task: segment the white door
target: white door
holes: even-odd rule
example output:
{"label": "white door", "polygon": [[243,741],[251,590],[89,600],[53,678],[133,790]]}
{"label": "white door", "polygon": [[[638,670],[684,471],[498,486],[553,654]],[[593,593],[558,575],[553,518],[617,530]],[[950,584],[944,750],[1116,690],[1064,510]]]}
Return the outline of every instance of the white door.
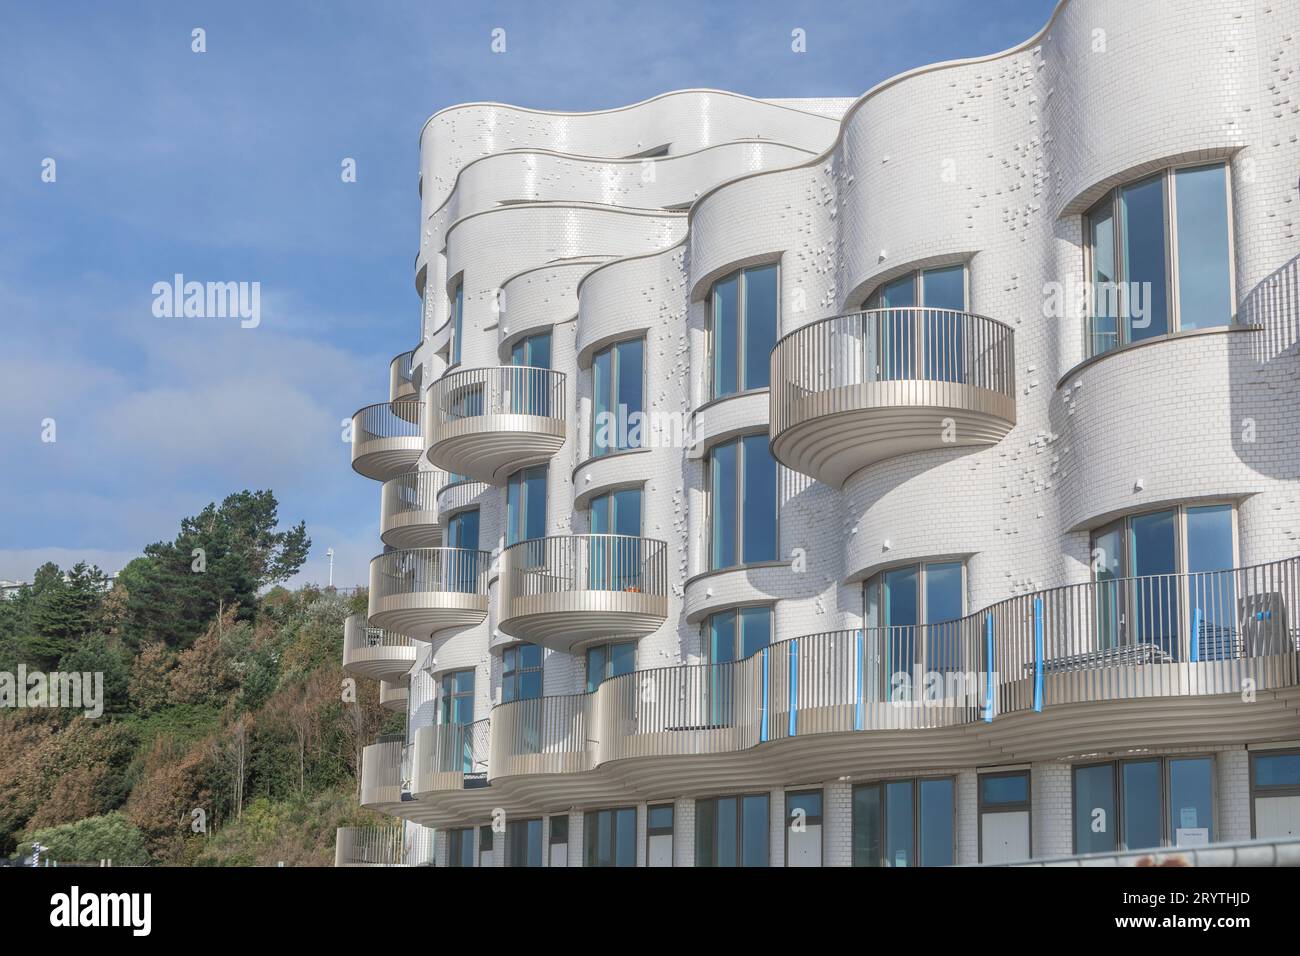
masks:
{"label": "white door", "polygon": [[1000,863],[1027,860],[1030,856],[1029,811],[1024,811],[983,813],[981,822],[982,830],[981,863]]}
{"label": "white door", "polygon": [[1300,796],[1281,796],[1277,797],[1256,797],[1255,802],[1255,838],[1260,839],[1294,838],[1300,835]]}

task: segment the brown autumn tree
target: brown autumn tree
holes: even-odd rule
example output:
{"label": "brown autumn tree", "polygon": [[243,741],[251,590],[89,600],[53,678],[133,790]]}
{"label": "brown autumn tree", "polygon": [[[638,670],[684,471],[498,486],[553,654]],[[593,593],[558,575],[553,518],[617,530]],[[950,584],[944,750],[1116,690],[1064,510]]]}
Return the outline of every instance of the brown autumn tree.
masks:
{"label": "brown autumn tree", "polygon": [[210,624],[205,632],[188,648],[179,654],[175,668],[169,673],[169,701],[173,704],[224,704],[239,684],[231,667],[230,655],[223,641],[223,635],[235,626],[236,607],[232,606]]}
{"label": "brown autumn tree", "polygon": [[172,655],[163,642],[152,642],[144,646],[133,662],[128,691],[129,698],[134,708],[141,714],[151,713],[163,707],[167,702],[170,689],[169,673],[172,666]]}

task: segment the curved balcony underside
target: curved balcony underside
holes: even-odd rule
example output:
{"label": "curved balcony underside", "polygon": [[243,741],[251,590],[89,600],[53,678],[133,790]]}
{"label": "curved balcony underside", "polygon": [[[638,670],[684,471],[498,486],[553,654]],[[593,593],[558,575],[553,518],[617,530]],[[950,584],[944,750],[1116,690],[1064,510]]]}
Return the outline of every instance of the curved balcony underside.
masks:
{"label": "curved balcony underside", "polygon": [[657,540],[624,535],[598,534],[548,537],[520,542],[504,550],[501,562],[501,618],[497,626],[504,634],[564,652],[572,652],[588,641],[615,636],[641,636],[653,632],[666,621],[668,606],[667,596],[666,543]]}
{"label": "curved balcony underside", "polygon": [[428,460],[436,466],[451,473],[464,475],[485,483],[503,486],[509,474],[521,468],[549,461],[563,446],[565,439],[565,425],[564,420],[531,415],[503,414],[499,415],[484,415],[447,424],[441,428],[437,443],[428,449]]}
{"label": "curved balcony underside", "polygon": [[385,680],[380,683],[379,696],[380,707],[390,711],[405,713],[409,698],[409,689],[405,683]]}
{"label": "curved balcony underside", "polygon": [[983,317],[944,309],[908,308],[876,310],[835,317],[799,328],[782,338],[773,349],[771,361],[770,424],[773,455],[786,466],[838,488],[859,469],[901,455],[946,448],[992,445],[1001,440],[1016,423],[1013,332],[1008,326]]}
{"label": "curved balcony underside", "polygon": [[492,484],[503,484],[510,473],[527,466],[545,463],[562,447],[565,439],[565,375],[554,370],[521,366],[470,369],[446,375],[431,386],[427,393],[428,460],[444,471]]}
{"label": "curved balcony underside", "polygon": [[403,743],[399,740],[383,740],[363,748],[362,755],[359,802],[364,808],[383,810],[401,803],[401,782]]}
{"label": "curved balcony underside", "polygon": [[344,670],[351,674],[369,679],[396,682],[405,680],[410,669],[415,662],[416,648],[405,636],[370,627],[366,624],[365,615],[357,614],[349,617],[345,623],[342,665]]}
{"label": "curved balcony underside", "polygon": [[435,631],[476,625],[486,617],[488,606],[487,574],[491,556],[488,552],[444,548],[425,548],[387,552],[371,560],[368,618],[371,625],[421,640],[429,640]]}
{"label": "curved balcony underside", "polygon": [[417,464],[423,452],[418,401],[402,401],[369,406],[360,410],[353,416],[351,462],[354,470],[366,477],[381,481],[386,481],[411,471]]}
{"label": "curved balcony underside", "polygon": [[[773,455],[787,466],[838,488],[858,470],[877,462],[907,454],[946,448],[997,444],[1010,430],[1015,422],[1014,400],[986,390],[948,382],[884,382],[841,387],[789,402],[791,417],[802,421],[772,438]],[[828,407],[849,409],[828,414],[821,411]]]}
{"label": "curved balcony underside", "polygon": [[440,546],[442,540],[442,529],[439,518],[437,498],[448,477],[441,471],[415,471],[384,482],[381,494],[380,538],[386,546],[398,549],[414,549]]}

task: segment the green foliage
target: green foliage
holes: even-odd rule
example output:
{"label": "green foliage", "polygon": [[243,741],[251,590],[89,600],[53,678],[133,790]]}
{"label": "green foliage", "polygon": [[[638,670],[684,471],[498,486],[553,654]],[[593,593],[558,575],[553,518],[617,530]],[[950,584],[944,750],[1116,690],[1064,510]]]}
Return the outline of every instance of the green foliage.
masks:
{"label": "green foliage", "polygon": [[110,859],[115,863],[126,865],[138,865],[148,862],[144,836],[120,811],[36,830],[19,849],[22,854],[30,853],[32,843],[40,843],[45,849],[45,854],[57,861],[82,862]]}
{"label": "green foliage", "polygon": [[283,532],[276,532],[278,503],[271,491],[241,492],[226,497],[219,507],[211,502],[197,515],[183,519],[178,535],[172,542],[158,542],[145,547],[145,559],[130,563],[123,573],[128,596],[126,629],[133,641],[161,640],[175,647],[186,647],[218,613],[237,605],[241,619],[253,619],[258,589],[289,578],[299,570],[311,546],[303,522]]}
{"label": "green foliage", "polygon": [[62,672],[103,673],[104,714],[121,715],[128,711],[128,691],[131,664],[130,657],[117,641],[112,641],[100,634],[93,634],[80,640],[74,648],[63,655],[58,662],[57,668]]}
{"label": "green foliage", "polygon": [[27,633],[22,645],[26,661],[44,670],[51,670],[63,656],[74,650],[77,642],[94,629],[98,623],[103,594],[107,587],[107,581],[101,569],[80,562],[64,575],[55,564],[49,563],[38,569],[31,590]]}

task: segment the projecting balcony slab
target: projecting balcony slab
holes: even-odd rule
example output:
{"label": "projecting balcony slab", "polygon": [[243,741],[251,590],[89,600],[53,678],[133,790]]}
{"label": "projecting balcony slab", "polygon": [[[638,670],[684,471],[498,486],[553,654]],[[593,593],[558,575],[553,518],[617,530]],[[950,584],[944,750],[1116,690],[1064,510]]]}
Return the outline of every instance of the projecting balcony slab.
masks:
{"label": "projecting balcony slab", "polygon": [[399,549],[412,549],[439,546],[442,541],[442,532],[438,512],[438,494],[447,481],[447,473],[437,470],[426,470],[407,473],[384,483],[381,492],[381,509],[380,536],[385,545]]}
{"label": "projecting balcony slab", "polygon": [[410,471],[416,466],[423,451],[423,441],[420,424],[420,403],[413,399],[367,406],[355,413],[352,420],[352,466],[355,471],[372,479],[385,481]]}
{"label": "projecting balcony slab", "polygon": [[502,485],[509,474],[521,468],[546,462],[562,447],[565,439],[565,375],[551,370],[526,367],[500,367],[453,372],[433,384],[427,393],[428,460],[443,470],[493,484]]}
{"label": "projecting balcony slab", "polygon": [[1009,327],[985,317],[947,310],[920,308],[875,310],[836,317],[807,325],[782,338],[772,351],[770,414],[773,455],[786,466],[838,488],[859,469],[896,456],[945,448],[996,444],[1011,430],[1016,421],[1013,334]]}
{"label": "projecting balcony slab", "polygon": [[364,614],[353,614],[345,620],[342,665],[348,673],[374,680],[393,681],[405,680],[407,674],[415,662],[416,648],[409,637],[368,625]]}
{"label": "projecting balcony slab", "polygon": [[371,625],[404,634],[419,640],[429,640],[433,632],[449,628],[473,626],[485,618],[488,607],[488,573],[491,557],[489,552],[450,548],[422,548],[387,552],[372,559],[370,568],[369,621]]}

